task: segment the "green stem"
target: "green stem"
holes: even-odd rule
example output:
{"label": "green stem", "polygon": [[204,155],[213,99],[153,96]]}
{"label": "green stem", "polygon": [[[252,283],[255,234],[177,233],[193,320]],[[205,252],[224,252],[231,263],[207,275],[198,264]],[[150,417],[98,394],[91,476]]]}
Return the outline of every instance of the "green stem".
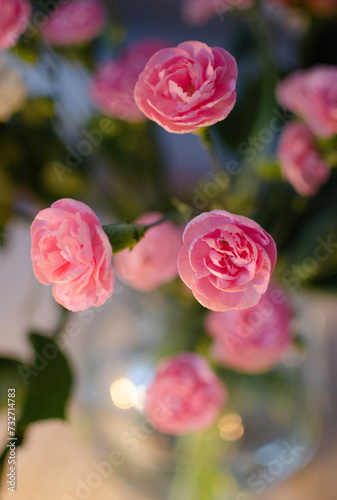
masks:
{"label": "green stem", "polygon": [[251,130],[251,134],[254,138],[260,132],[261,128],[265,127],[267,121],[271,115],[272,108],[275,102],[275,87],[278,80],[278,70],[272,46],[273,46],[271,33],[268,25],[263,17],[261,9],[258,2],[255,7],[247,13],[246,19],[256,43],[261,64],[262,70],[261,72],[262,76],[259,105],[259,111]]}
{"label": "green stem", "polygon": [[147,228],[148,229],[154,227],[163,223],[169,220],[173,220],[182,216],[179,210],[175,210],[171,212],[170,212],[157,221],[146,226]]}
{"label": "green stem", "polygon": [[215,429],[201,433],[196,433],[178,438],[176,444],[176,454],[177,458],[175,468],[175,472],[171,482],[171,485],[167,500],[209,500],[212,496],[212,490],[215,478],[217,477],[220,460],[220,449],[221,443],[218,434]]}
{"label": "green stem", "polygon": [[215,148],[214,145],[212,136],[210,132],[210,127],[206,127],[202,128],[194,133],[199,136],[202,144],[207,150],[209,154],[211,161],[212,167],[215,175],[224,170]]}

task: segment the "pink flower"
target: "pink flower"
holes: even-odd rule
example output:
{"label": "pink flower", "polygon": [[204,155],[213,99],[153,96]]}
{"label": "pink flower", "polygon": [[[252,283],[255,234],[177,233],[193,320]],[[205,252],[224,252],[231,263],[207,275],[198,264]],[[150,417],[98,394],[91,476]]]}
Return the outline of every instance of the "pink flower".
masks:
{"label": "pink flower", "polygon": [[333,66],[316,66],[308,70],[300,70],[292,74],[279,84],[277,90],[277,99],[281,105],[303,118],[313,133],[319,137],[328,138],[334,136],[337,132],[337,67]]}
{"label": "pink flower", "polygon": [[186,21],[191,24],[196,25],[202,24],[208,21],[216,15],[220,15],[222,17],[223,13],[235,9],[245,10],[250,8],[253,4],[255,0],[184,0],[183,5],[183,16]]}
{"label": "pink flower", "polygon": [[137,104],[147,117],[156,122],[169,132],[180,133],[186,133],[195,131],[202,127],[209,126],[227,117],[234,106],[236,99],[235,89],[237,76],[237,67],[235,59],[225,50],[219,47],[209,47],[203,43],[195,41],[180,43],[177,47],[160,50],[150,58],[135,87],[135,99]]}
{"label": "pink flower", "polygon": [[46,285],[53,284],[53,295],[56,301],[71,311],[85,310],[92,306],[100,306],[112,295],[114,287],[114,275],[111,262],[112,250],[107,236],[103,230],[97,217],[91,209],[83,203],[72,199],[61,199],[52,204],[50,208],[45,209],[39,212],[32,223],[31,230],[32,245],[31,254],[35,276],[42,283]]}
{"label": "pink flower", "polygon": [[[169,221],[149,229],[141,240],[132,250],[126,249],[114,255],[114,265],[119,277],[131,287],[140,291],[151,291],[157,288],[163,284],[172,280],[178,275],[177,264],[177,257],[182,244],[182,231]],[[139,224],[149,225],[157,221],[163,217],[163,214],[153,212],[144,215],[136,221]]]}
{"label": "pink flower", "polygon": [[155,428],[161,432],[176,435],[189,433],[210,427],[216,420],[221,410],[228,398],[226,388],[213,372],[205,358],[199,355],[185,352],[164,360],[158,365],[155,377],[146,395],[145,408],[145,414]]}
{"label": "pink flower", "polygon": [[53,45],[58,46],[65,46],[75,44],[82,44],[92,40],[101,32],[106,20],[107,15],[105,7],[101,0],[74,0],[57,7],[51,14],[46,24],[42,30],[42,36]]}
{"label": "pink flower", "polygon": [[144,68],[147,61],[155,52],[161,49],[166,45],[162,40],[156,39],[146,39],[130,46],[118,59],[106,62],[101,65],[93,79],[90,92],[92,100],[96,107],[103,113],[107,115],[131,122],[143,121],[147,118],[138,107],[135,102],[134,95],[134,88],[140,73]]}
{"label": "pink flower", "polygon": [[233,309],[244,309],[254,306],[260,299],[261,295],[266,292],[276,260],[276,247],[273,238],[255,222],[246,217],[232,214],[223,210],[215,210],[210,212],[202,213],[187,224],[183,236],[183,245],[178,258],[178,270],[181,278],[191,290],[197,300],[204,306],[215,311],[227,311]]}
{"label": "pink flower", "polygon": [[312,196],[317,193],[321,185],[327,181],[330,175],[331,171],[330,167],[320,155],[315,145],[314,137],[309,128],[303,123],[294,121],[288,124],[284,129],[281,135],[278,147],[278,156],[283,176],[290,182],[297,192],[304,196]]}
{"label": "pink flower", "polygon": [[25,30],[28,25],[31,14],[31,3],[27,0],[0,0],[0,50],[14,46],[20,36]]}
{"label": "pink flower", "polygon": [[282,357],[291,343],[290,323],[291,313],[286,297],[280,289],[270,287],[257,304],[251,308],[243,310],[235,310],[224,312],[209,312],[205,320],[205,329],[215,340],[212,350],[215,359],[225,366],[238,371],[248,373],[260,373],[270,370]]}

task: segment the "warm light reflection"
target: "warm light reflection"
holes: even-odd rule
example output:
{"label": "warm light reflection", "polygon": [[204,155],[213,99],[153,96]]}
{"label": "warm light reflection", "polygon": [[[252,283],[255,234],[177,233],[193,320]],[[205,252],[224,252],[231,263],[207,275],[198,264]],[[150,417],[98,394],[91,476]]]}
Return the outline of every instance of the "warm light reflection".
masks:
{"label": "warm light reflection", "polygon": [[110,388],[110,392],[112,400],[117,407],[123,409],[127,409],[133,407],[137,403],[138,399],[138,393],[136,388],[134,384],[130,380],[124,379],[118,379],[112,384]]}
{"label": "warm light reflection", "polygon": [[244,433],[244,429],[240,415],[233,413],[228,413],[221,418],[217,426],[218,426],[220,436],[225,440],[230,441],[234,441],[240,439]]}

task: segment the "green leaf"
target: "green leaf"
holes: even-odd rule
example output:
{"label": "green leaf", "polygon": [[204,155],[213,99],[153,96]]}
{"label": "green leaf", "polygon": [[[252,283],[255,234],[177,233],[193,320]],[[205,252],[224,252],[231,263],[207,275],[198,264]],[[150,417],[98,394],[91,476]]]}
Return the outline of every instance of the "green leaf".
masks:
{"label": "green leaf", "polygon": [[30,423],[42,420],[56,418],[65,419],[65,411],[71,389],[72,381],[72,374],[68,362],[55,342],[50,337],[46,337],[32,332],[29,337],[34,350],[34,359],[31,365],[20,370],[20,372],[23,382],[27,384],[27,389],[26,398],[23,405],[21,417],[18,423],[18,428],[26,428]]}
{"label": "green leaf", "polygon": [[144,235],[147,230],[147,226],[139,225],[131,223],[120,223],[118,224],[114,224],[104,225],[103,229],[107,235],[112,246],[113,252],[114,254],[126,248],[133,248],[135,244],[139,242]]}
{"label": "green leaf", "polygon": [[16,403],[21,399],[24,387],[23,382],[20,376],[18,368],[25,366],[18,360],[10,358],[6,358],[0,357],[0,408],[7,408],[8,400],[8,388],[14,388],[16,393]]}

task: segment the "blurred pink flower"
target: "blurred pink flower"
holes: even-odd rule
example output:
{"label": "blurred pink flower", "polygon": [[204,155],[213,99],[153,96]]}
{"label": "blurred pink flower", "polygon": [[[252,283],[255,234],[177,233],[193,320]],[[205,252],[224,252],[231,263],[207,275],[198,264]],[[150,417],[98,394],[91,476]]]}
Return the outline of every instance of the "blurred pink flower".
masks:
{"label": "blurred pink flower", "polygon": [[107,236],[103,230],[95,213],[84,203],[71,199],[61,199],[52,204],[50,208],[45,209],[39,212],[32,223],[31,230],[32,245],[31,254],[35,276],[42,283],[46,285],[53,284],[53,295],[56,301],[71,311],[85,310],[92,306],[100,306],[112,295],[114,287],[114,275],[111,262],[112,250]]}
{"label": "blurred pink flower", "polygon": [[0,0],[0,50],[14,46],[20,36],[25,30],[28,25],[31,14],[31,3],[27,0]]}
{"label": "blurred pink flower", "polygon": [[[182,244],[182,230],[177,227],[168,221],[149,229],[141,240],[132,250],[126,249],[114,255],[114,263],[115,269],[120,278],[133,288],[140,291],[151,291],[168,282],[174,279],[178,275],[177,264],[177,257]],[[147,225],[154,223],[163,217],[161,213],[150,212],[137,219],[136,223]]]}
{"label": "blurred pink flower", "polygon": [[337,66],[329,66],[319,65],[307,70],[299,70],[289,76],[277,86],[277,98],[280,104],[284,107],[303,118],[313,133],[319,137],[328,138],[334,136],[337,132]]}
{"label": "blurred pink flower", "polygon": [[216,15],[222,16],[223,13],[236,9],[245,10],[250,8],[253,4],[255,0],[183,0],[183,16],[186,22],[194,25],[198,25],[206,22]]}
{"label": "blurred pink flower", "polygon": [[167,45],[163,40],[153,38],[136,42],[127,49],[118,59],[105,62],[98,68],[98,71],[94,77],[91,86],[90,93],[92,101],[97,108],[103,113],[109,116],[115,117],[125,121],[133,122],[144,121],[146,117],[138,107],[135,102],[134,95],[134,88],[140,73],[144,68],[148,60],[153,54]]}
{"label": "blurred pink flower", "polygon": [[145,414],[152,424],[158,431],[169,434],[177,435],[190,433],[210,427],[216,420],[222,408],[226,403],[228,398],[226,388],[213,372],[205,358],[199,355],[185,352],[165,359],[160,362],[157,368],[154,380],[147,392],[145,404]]}
{"label": "blurred pink flower", "polygon": [[92,40],[101,32],[107,17],[106,9],[102,0],[73,0],[56,7],[54,12],[50,16],[46,24],[43,28],[41,33],[44,39],[45,39],[55,46],[62,46],[83,44]]}
{"label": "blurred pink flower", "polygon": [[276,260],[276,246],[271,236],[254,221],[239,215],[235,215],[223,210],[215,210],[210,212],[202,213],[187,224],[183,236],[184,244],[179,254],[178,261],[178,270],[181,278],[191,290],[196,299],[204,306],[215,311],[227,311],[233,309],[244,309],[254,306],[260,299],[261,295],[266,292]]}
{"label": "blurred pink flower", "polygon": [[225,50],[219,47],[209,47],[205,44],[197,41],[180,43],[177,47],[160,50],[150,58],[139,78],[135,88],[135,99],[137,104],[147,117],[156,122],[169,132],[178,133],[186,133],[195,131],[202,127],[209,126],[227,117],[234,106],[236,99],[236,93],[237,67],[235,59]]}
{"label": "blurred pink flower", "polygon": [[212,350],[214,358],[225,366],[240,372],[251,373],[260,373],[270,370],[282,357],[291,343],[290,325],[291,313],[288,302],[282,291],[271,286],[254,307],[243,310],[235,310],[224,312],[211,312],[207,314],[205,321],[205,329],[214,339]]}
{"label": "blurred pink flower", "polygon": [[278,156],[282,173],[285,179],[289,181],[298,193],[304,196],[312,196],[316,194],[322,184],[328,180],[331,172],[331,168],[320,155],[317,149],[314,141],[314,137],[307,125],[300,122],[294,121],[285,126],[280,138],[278,148]]}

